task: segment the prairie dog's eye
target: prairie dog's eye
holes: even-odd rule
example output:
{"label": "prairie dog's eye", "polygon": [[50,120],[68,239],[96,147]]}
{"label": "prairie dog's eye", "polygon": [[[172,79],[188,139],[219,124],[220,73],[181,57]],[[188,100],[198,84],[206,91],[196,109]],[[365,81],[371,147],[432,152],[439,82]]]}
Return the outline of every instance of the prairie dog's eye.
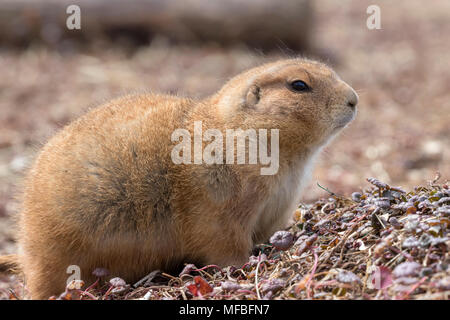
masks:
{"label": "prairie dog's eye", "polygon": [[290,86],[294,91],[301,92],[306,91],[310,89],[308,85],[303,81],[299,80],[294,80],[296,81],[291,82]]}

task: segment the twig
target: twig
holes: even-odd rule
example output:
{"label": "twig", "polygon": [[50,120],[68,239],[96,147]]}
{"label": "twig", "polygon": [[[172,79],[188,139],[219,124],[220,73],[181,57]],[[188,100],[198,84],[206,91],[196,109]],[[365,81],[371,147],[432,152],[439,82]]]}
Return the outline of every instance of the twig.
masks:
{"label": "twig", "polygon": [[358,226],[357,223],[354,223],[350,229],[348,230],[344,236],[334,248],[333,246],[333,248],[326,257],[321,263],[321,265],[325,264],[338,248],[345,243],[345,242],[349,236],[354,230]]}
{"label": "twig", "polygon": [[98,278],[97,277],[96,281],[83,291],[86,292],[93,288],[98,284],[100,279]]}
{"label": "twig", "polygon": [[427,276],[424,277],[410,288],[407,292],[402,295],[404,296],[398,297],[397,295],[396,300],[402,300],[408,298],[410,294],[414,292],[427,278]]}
{"label": "twig", "polygon": [[107,298],[110,293],[114,287],[114,286],[111,285],[103,296],[103,299]]}
{"label": "twig", "polygon": [[313,251],[314,259],[314,264],[310,275],[306,285],[307,296],[309,300],[311,298],[310,293],[310,288],[311,282],[313,278],[317,268],[318,262],[318,256],[314,249],[311,248],[312,253]]}
{"label": "twig", "polygon": [[408,261],[414,261],[413,257],[405,252],[393,246],[389,246],[388,248],[398,254],[400,254],[405,257]]}
{"label": "twig", "polygon": [[337,194],[329,190],[328,188],[324,187],[322,187],[317,181],[317,186],[322,189],[328,192],[328,194],[329,192],[331,196],[337,196]]}
{"label": "twig", "polygon": [[155,278],[158,273],[160,273],[160,270],[155,270],[151,272],[146,276],[134,284],[133,286],[136,288],[143,284],[145,287],[145,285],[149,285],[154,278]]}
{"label": "twig", "polygon": [[209,265],[205,266],[201,268],[197,269],[193,269],[192,271],[199,271],[204,270],[208,268],[213,268],[217,269],[222,272],[222,268],[218,267],[220,266],[214,265]]}
{"label": "twig", "polygon": [[259,268],[261,261],[260,255],[258,261],[256,268],[255,279],[255,287],[258,299],[259,300],[261,300],[261,298],[258,285],[258,276]]}
{"label": "twig", "polygon": [[77,290],[80,294],[81,295],[85,295],[92,299],[93,300],[98,300],[97,297],[96,297],[90,293],[86,291],[78,290]]}
{"label": "twig", "polygon": [[15,293],[13,289],[9,289],[9,294],[13,295],[17,300],[22,300],[22,299],[18,297]]}

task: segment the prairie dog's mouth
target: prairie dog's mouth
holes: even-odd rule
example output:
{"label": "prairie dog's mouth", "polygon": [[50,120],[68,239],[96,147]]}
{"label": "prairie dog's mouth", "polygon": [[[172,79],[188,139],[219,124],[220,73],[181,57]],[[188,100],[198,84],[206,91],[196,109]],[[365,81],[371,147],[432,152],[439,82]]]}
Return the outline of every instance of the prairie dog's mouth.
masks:
{"label": "prairie dog's mouth", "polygon": [[350,111],[350,107],[347,111],[341,115],[342,116],[335,120],[335,129],[341,129],[345,127],[351,122],[355,119],[357,113],[357,109],[355,108],[351,110]]}

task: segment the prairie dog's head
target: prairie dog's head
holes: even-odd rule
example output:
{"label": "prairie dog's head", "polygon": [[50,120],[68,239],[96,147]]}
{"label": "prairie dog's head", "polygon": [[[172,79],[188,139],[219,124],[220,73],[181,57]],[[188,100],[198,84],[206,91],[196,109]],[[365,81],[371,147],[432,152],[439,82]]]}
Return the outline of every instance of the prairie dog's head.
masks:
{"label": "prairie dog's head", "polygon": [[[321,63],[309,60],[299,59],[288,59],[260,66],[243,73],[230,80],[219,92],[215,97],[220,112],[227,121],[242,121],[244,126],[249,126],[251,121],[257,126],[280,128],[292,139],[300,138],[314,145],[322,145],[353,120],[356,114],[356,106],[358,102],[358,97],[355,91],[338,76],[332,69]],[[284,135],[282,130],[280,136]]]}

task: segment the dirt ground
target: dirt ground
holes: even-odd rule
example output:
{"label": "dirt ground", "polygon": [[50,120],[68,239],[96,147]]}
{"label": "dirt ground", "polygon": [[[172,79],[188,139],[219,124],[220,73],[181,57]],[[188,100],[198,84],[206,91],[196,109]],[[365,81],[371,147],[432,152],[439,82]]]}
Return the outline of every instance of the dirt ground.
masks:
{"label": "dirt ground", "polygon": [[[354,87],[360,96],[359,113],[353,124],[325,150],[315,170],[311,184],[304,194],[305,203],[327,195],[316,182],[336,193],[346,195],[368,185],[365,178],[373,176],[392,185],[408,190],[433,178],[436,171],[440,171],[444,180],[450,177],[450,153],[448,148],[450,135],[450,2],[441,0],[377,1],[381,9],[381,30],[369,30],[366,26],[366,7],[374,1],[351,1],[315,0],[316,24],[313,37],[314,45],[322,58],[333,66],[344,80]],[[114,97],[131,92],[153,91],[173,93],[201,98],[213,93],[230,77],[251,66],[296,54],[284,48],[269,54],[262,54],[244,46],[225,49],[211,45],[202,47],[170,46],[164,39],[155,38],[151,45],[132,52],[117,47],[100,44],[84,52],[58,52],[37,46],[24,51],[0,48],[0,156],[0,254],[15,252],[13,219],[20,207],[13,195],[20,190],[21,177],[40,146],[57,130],[89,108]],[[0,281],[0,289],[8,287],[8,283]]]}

